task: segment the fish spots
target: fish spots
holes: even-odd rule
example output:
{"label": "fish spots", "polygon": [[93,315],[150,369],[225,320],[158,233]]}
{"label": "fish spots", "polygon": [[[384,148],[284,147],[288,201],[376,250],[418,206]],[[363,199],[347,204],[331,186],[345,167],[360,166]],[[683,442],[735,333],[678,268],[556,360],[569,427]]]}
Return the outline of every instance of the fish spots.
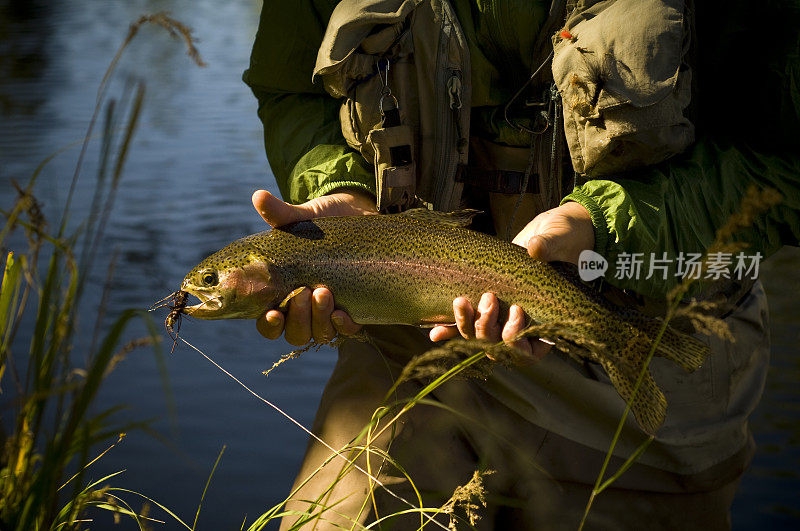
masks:
{"label": "fish spots", "polygon": [[[333,292],[336,305],[362,324],[416,324],[431,319],[440,320],[451,315],[453,298],[465,295],[476,303],[483,292],[492,291],[506,304],[518,304],[534,322],[561,327],[565,331],[552,338],[571,352],[602,364],[623,399],[632,396],[633,387],[654,340],[652,320],[632,311],[621,310],[566,271],[531,258],[523,248],[481,233],[406,216],[381,215],[331,218],[321,218],[242,238],[209,257],[190,273],[189,279],[210,267],[219,271],[222,280],[230,270],[245,268],[254,263],[268,264],[274,290],[257,299],[270,308],[294,289],[303,286],[326,286]],[[663,396],[647,374],[643,388],[634,404],[635,417],[646,430],[653,432],[662,421],[666,405]],[[675,343],[674,351],[685,351],[683,343],[665,336],[667,343]],[[254,281],[247,284],[251,292],[259,291]],[[249,315],[249,308],[238,313],[242,316]]]}

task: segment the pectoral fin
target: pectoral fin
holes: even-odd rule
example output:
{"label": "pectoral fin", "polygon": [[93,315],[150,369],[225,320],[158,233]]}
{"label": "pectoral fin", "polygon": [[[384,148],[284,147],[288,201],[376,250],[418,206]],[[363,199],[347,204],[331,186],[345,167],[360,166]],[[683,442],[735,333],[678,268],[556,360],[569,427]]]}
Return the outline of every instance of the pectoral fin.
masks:
{"label": "pectoral fin", "polygon": [[297,295],[305,289],[304,285],[303,287],[299,287],[295,289],[286,296],[278,305],[276,309],[282,312],[288,311],[288,305],[291,299]]}

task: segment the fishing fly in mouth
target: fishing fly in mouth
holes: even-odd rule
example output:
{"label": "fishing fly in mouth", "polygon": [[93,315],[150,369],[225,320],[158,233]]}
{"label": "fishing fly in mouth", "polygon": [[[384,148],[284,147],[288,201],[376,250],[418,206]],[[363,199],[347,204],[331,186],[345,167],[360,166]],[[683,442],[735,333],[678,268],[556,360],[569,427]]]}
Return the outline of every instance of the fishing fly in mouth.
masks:
{"label": "fishing fly in mouth", "polygon": [[167,307],[171,310],[166,317],[164,323],[165,328],[173,343],[170,353],[173,353],[178,340],[181,320],[186,311],[188,301],[189,293],[182,290],[178,290],[153,304],[148,311],[153,311],[163,307]]}

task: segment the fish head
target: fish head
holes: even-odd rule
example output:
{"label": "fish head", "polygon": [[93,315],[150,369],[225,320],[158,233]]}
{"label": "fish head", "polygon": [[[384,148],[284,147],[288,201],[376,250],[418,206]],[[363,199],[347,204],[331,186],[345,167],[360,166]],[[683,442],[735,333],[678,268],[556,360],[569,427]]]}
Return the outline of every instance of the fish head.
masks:
{"label": "fish head", "polygon": [[202,319],[257,318],[277,304],[279,297],[279,283],[275,266],[264,257],[247,249],[237,248],[238,241],[206,258],[185,276],[181,289],[198,298],[200,303],[185,308],[185,314]]}

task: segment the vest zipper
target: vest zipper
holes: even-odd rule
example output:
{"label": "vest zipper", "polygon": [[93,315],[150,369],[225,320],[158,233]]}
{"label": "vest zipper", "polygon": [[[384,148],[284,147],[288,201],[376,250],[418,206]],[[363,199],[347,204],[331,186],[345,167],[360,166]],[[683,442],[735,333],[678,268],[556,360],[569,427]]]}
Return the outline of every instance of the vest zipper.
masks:
{"label": "vest zipper", "polygon": [[[439,130],[443,132],[440,143],[441,151],[438,175],[439,189],[437,204],[435,208],[446,211],[452,210],[458,206],[452,204],[458,158],[458,154],[462,151],[466,142],[461,137],[460,111],[462,104],[462,86],[460,70],[450,70],[445,86],[447,93],[447,97],[440,100],[442,106],[437,113],[440,118]],[[441,176],[448,176],[448,179],[441,179]],[[443,108],[446,104],[447,109]]]}
{"label": "vest zipper", "polygon": [[452,112],[452,117],[456,130],[456,135],[455,144],[459,152],[462,153],[467,143],[462,130],[460,118],[460,112],[462,105],[462,85],[459,71],[454,71],[448,81],[447,85],[449,98],[450,108]]}

